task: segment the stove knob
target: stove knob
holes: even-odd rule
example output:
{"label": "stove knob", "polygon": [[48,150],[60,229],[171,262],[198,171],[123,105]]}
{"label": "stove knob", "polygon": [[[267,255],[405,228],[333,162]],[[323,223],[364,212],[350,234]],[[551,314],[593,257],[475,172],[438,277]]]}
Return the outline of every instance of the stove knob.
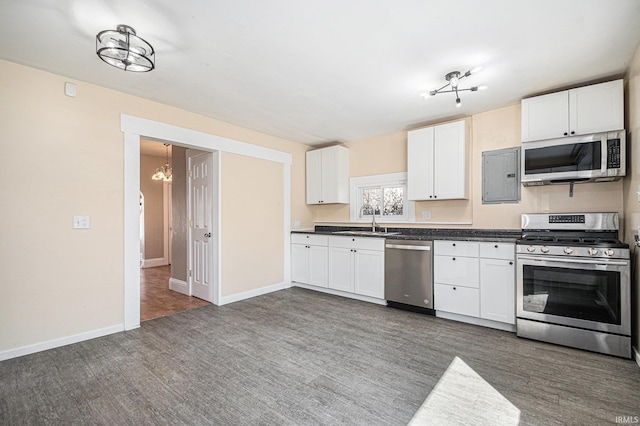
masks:
{"label": "stove knob", "polygon": [[612,249],[607,249],[603,251],[606,256],[613,256],[615,253],[616,252]]}
{"label": "stove knob", "polygon": [[549,248],[546,246],[542,246],[544,247],[540,247],[542,248],[540,249],[542,253],[547,253],[549,252]]}
{"label": "stove knob", "polygon": [[528,246],[527,249],[528,252],[533,252],[535,251],[535,247],[533,246]]}
{"label": "stove knob", "polygon": [[595,248],[589,248],[588,251],[589,255],[592,255],[593,256],[598,254],[599,252],[599,250]]}
{"label": "stove knob", "polygon": [[564,249],[564,253],[567,254],[571,254],[573,253],[573,249],[568,247],[565,247]]}

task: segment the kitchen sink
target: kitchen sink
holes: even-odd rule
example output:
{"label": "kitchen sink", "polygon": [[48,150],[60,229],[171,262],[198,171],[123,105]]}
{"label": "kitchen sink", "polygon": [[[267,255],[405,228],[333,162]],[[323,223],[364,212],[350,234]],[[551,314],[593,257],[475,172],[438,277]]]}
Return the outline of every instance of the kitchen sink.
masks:
{"label": "kitchen sink", "polygon": [[345,235],[362,236],[387,236],[398,235],[401,233],[399,232],[393,232],[373,231],[337,231],[332,233],[335,234]]}

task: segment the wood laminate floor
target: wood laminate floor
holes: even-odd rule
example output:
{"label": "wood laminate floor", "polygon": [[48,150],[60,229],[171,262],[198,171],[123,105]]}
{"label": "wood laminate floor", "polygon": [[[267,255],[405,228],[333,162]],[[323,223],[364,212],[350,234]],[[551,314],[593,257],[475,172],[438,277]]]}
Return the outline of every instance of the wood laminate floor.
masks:
{"label": "wood laminate floor", "polygon": [[140,269],[140,277],[141,281],[140,288],[140,311],[141,321],[145,321],[167,315],[204,306],[210,304],[207,301],[193,297],[187,296],[169,289],[169,280],[171,276],[171,270],[169,265],[156,267]]}
{"label": "wood laminate floor", "polygon": [[297,288],[292,288],[220,307],[210,305],[145,322],[138,329],[0,362],[0,425],[44,424],[96,424],[113,425],[182,424],[205,425],[407,425],[456,355],[520,410],[520,425],[592,425],[615,424],[617,416],[640,416],[640,369],[633,361],[517,338],[514,334],[398,310]]}

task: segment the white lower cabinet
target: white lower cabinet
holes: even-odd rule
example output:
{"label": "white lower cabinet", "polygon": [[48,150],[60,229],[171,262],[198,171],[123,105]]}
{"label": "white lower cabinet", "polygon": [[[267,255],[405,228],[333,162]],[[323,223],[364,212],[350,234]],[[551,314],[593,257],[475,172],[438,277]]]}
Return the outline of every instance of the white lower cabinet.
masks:
{"label": "white lower cabinet", "polygon": [[437,310],[475,317],[479,316],[479,289],[459,286],[440,284],[435,283],[434,286],[434,301],[436,310]]}
{"label": "white lower cabinet", "polygon": [[357,294],[379,298],[384,298],[384,251],[364,250],[357,250],[354,254],[354,292]]}
{"label": "white lower cabinet", "polygon": [[384,239],[370,238],[329,237],[329,274],[328,287],[334,289],[382,299],[384,298]]}
{"label": "white lower cabinet", "polygon": [[328,287],[328,237],[323,235],[303,234],[292,234],[291,255],[291,277],[293,281],[321,287]]}
{"label": "white lower cabinet", "polygon": [[[434,305],[437,315],[444,313],[443,317],[452,314],[465,316],[456,319],[510,330],[515,323],[515,245],[510,243],[457,241],[443,241],[439,240],[434,242]],[[506,326],[496,325],[497,322]]]}
{"label": "white lower cabinet", "polygon": [[509,324],[515,324],[515,307],[516,303],[515,294],[515,264],[512,253],[510,253],[511,258],[484,258],[480,259],[480,274],[481,290],[480,305],[481,309],[480,316],[486,319],[497,321]]}
{"label": "white lower cabinet", "polygon": [[331,247],[329,250],[329,274],[328,287],[334,289],[349,292],[354,292],[354,283],[353,276],[354,262],[353,249],[351,249],[340,247]]}
{"label": "white lower cabinet", "polygon": [[292,281],[317,287],[335,290],[346,296],[350,294],[364,296],[363,300],[370,298],[380,299],[380,303],[384,302],[384,238],[360,238],[294,233],[292,237],[291,252],[291,273]]}

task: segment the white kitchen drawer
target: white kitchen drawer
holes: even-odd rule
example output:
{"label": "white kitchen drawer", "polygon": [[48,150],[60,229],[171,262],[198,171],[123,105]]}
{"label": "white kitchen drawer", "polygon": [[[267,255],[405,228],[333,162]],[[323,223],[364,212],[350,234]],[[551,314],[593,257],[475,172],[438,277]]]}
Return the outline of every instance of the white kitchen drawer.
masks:
{"label": "white kitchen drawer", "polygon": [[291,243],[296,244],[318,245],[321,246],[328,246],[328,241],[329,237],[327,235],[311,234],[291,233]]}
{"label": "white kitchen drawer", "polygon": [[515,256],[515,244],[511,243],[502,243],[484,242],[480,242],[480,257],[484,258],[501,259],[510,260],[514,260]]}
{"label": "white kitchen drawer", "polygon": [[446,256],[436,255],[434,258],[434,283],[455,285],[475,288],[479,288],[479,259],[470,257]]}
{"label": "white kitchen drawer", "polygon": [[436,283],[434,286],[434,306],[436,311],[441,311],[476,317],[480,315],[479,308],[480,305],[479,300],[479,289],[456,286],[445,285]]}
{"label": "white kitchen drawer", "polygon": [[460,241],[436,240],[434,243],[434,255],[443,255],[477,257],[479,254],[479,242]]}
{"label": "white kitchen drawer", "polygon": [[373,250],[384,251],[385,238],[364,238],[348,237],[344,237],[331,236],[329,239],[329,247],[336,247],[352,249]]}

